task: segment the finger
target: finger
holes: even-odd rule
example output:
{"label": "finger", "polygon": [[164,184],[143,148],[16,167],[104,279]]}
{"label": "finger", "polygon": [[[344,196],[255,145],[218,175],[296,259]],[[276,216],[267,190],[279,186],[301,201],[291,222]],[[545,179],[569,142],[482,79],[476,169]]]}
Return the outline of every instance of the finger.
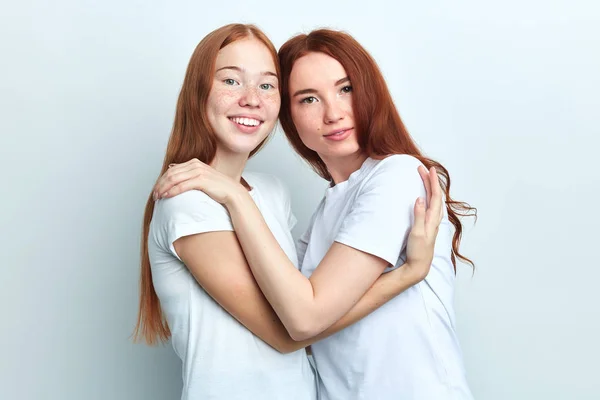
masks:
{"label": "finger", "polygon": [[169,164],[167,169],[165,172],[165,173],[169,171],[170,170],[177,170],[188,165],[188,163],[173,163]]}
{"label": "finger", "polygon": [[161,198],[170,198],[193,189],[198,188],[199,184],[198,183],[199,178],[192,179],[186,180],[172,187],[161,195]]}
{"label": "finger", "polygon": [[420,235],[424,233],[425,229],[425,224],[426,210],[425,201],[421,196],[415,201],[414,210],[414,223],[410,233],[413,235]]}
{"label": "finger", "polygon": [[196,158],[193,158],[189,160],[188,161],[181,164],[178,165],[184,166],[188,166],[200,161]]}
{"label": "finger", "polygon": [[209,165],[203,162],[196,158],[193,159],[188,162],[192,165],[194,165],[200,167],[205,168],[209,167]]}
{"label": "finger", "polygon": [[443,212],[445,208],[445,204],[443,196],[443,192],[439,178],[437,174],[437,171],[434,167],[431,172],[432,176],[432,196],[436,197],[440,204],[438,218],[439,219],[438,226],[441,221],[443,217]]}
{"label": "finger", "polygon": [[156,193],[158,189],[163,183],[168,176],[178,170],[182,164],[178,164],[173,163],[169,164],[167,169],[157,180],[154,186],[153,187],[153,193]]}
{"label": "finger", "polygon": [[155,192],[160,198],[166,192],[170,191],[173,187],[178,185],[184,182],[193,180],[197,178],[201,175],[201,172],[196,169],[185,171],[178,173],[170,175],[163,180],[161,182],[156,188]]}
{"label": "finger", "polygon": [[201,167],[206,165],[202,163],[199,160],[194,158],[184,163],[173,163],[169,164],[167,169],[163,175],[164,176],[171,173],[177,173],[188,170]]}
{"label": "finger", "polygon": [[442,209],[443,205],[442,191],[436,170],[432,167],[429,172],[429,179],[431,190],[432,195],[428,210],[427,209],[426,224],[426,228],[428,233],[432,233],[438,228],[441,221],[441,215],[443,215]]}
{"label": "finger", "polygon": [[196,159],[194,159],[185,163],[177,164],[170,164],[174,166],[168,168],[164,175],[178,173],[185,171],[188,171],[196,169],[203,169],[205,165],[205,164],[198,161],[198,162],[193,161]]}
{"label": "finger", "polygon": [[158,197],[165,191],[173,185],[169,183],[173,178],[176,175],[186,172],[191,172],[196,170],[200,170],[204,168],[191,161],[187,163],[177,164],[170,164],[169,167],[157,181],[153,188],[153,193],[155,198]]}
{"label": "finger", "polygon": [[194,179],[203,173],[197,169],[193,168],[189,168],[187,169],[183,169],[177,172],[174,171],[168,175],[165,176],[158,188],[159,193],[165,192],[170,188],[186,180]]}
{"label": "finger", "polygon": [[418,171],[421,177],[426,190],[426,206],[430,205],[431,199],[431,190],[430,177],[426,168],[421,165],[418,167]]}

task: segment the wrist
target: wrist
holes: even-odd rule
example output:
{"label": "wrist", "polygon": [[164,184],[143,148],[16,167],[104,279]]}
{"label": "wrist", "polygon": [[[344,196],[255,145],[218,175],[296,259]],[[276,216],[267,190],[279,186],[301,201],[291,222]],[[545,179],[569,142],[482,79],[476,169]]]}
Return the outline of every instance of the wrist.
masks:
{"label": "wrist", "polygon": [[430,269],[430,265],[426,265],[421,262],[416,262],[406,262],[404,266],[405,278],[414,285],[420,282],[425,279]]}
{"label": "wrist", "polygon": [[229,209],[237,207],[246,201],[250,198],[249,191],[241,184],[236,186],[234,190],[228,195],[223,205]]}

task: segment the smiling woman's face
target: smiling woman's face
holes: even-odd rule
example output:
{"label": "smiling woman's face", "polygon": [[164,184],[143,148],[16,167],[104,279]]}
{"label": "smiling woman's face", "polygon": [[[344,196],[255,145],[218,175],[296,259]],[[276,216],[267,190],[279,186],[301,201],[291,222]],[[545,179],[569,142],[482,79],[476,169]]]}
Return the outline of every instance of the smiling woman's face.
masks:
{"label": "smiling woman's face", "polygon": [[217,147],[228,152],[248,154],[258,146],[272,131],[277,120],[280,106],[280,96],[278,88],[279,83],[273,58],[267,47],[260,41],[254,38],[248,38],[233,42],[220,50],[216,58],[214,79],[207,103],[206,110],[209,122],[214,131],[218,141]]}

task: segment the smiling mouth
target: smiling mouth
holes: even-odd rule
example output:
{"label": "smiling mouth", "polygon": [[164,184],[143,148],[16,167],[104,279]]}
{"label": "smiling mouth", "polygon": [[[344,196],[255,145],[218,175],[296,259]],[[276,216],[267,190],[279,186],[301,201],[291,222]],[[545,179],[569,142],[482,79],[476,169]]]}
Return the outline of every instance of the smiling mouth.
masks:
{"label": "smiling mouth", "polygon": [[254,118],[240,117],[228,117],[231,121],[237,124],[249,127],[254,127],[258,126],[264,122]]}

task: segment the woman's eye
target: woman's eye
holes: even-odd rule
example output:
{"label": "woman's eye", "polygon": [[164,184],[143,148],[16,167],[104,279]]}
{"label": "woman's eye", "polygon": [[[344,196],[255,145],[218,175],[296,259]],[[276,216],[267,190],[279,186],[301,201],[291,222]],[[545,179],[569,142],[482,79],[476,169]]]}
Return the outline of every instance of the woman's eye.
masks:
{"label": "woman's eye", "polygon": [[311,96],[306,98],[302,100],[301,99],[301,103],[310,104],[314,103],[317,99],[315,97]]}
{"label": "woman's eye", "polygon": [[225,79],[223,82],[227,85],[237,85],[238,83],[233,79]]}
{"label": "woman's eye", "polygon": [[272,88],[273,88],[275,87],[271,84],[265,83],[266,84],[261,84],[259,87],[264,90],[268,90]]}
{"label": "woman's eye", "polygon": [[352,86],[348,85],[349,86],[345,86],[340,90],[344,93],[349,93],[353,91],[353,90]]}

